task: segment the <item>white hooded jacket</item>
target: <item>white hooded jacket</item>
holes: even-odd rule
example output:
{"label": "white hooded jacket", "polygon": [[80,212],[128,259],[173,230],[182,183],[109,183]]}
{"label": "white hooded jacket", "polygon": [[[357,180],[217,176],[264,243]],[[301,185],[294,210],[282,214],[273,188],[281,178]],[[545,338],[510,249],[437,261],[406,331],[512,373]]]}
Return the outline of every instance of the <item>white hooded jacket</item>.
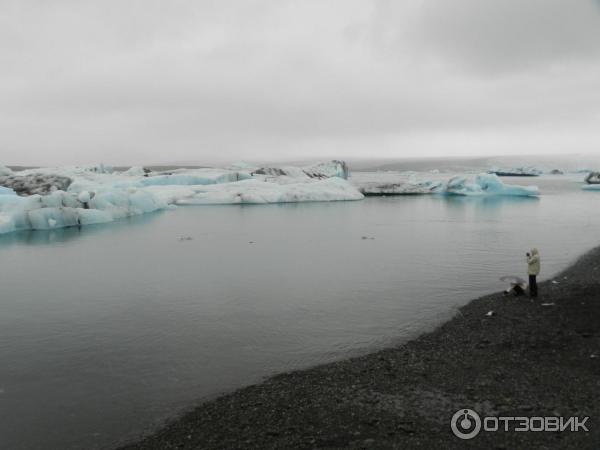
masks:
{"label": "white hooded jacket", "polygon": [[527,258],[528,268],[528,275],[539,275],[540,271],[540,257],[537,248],[532,248]]}

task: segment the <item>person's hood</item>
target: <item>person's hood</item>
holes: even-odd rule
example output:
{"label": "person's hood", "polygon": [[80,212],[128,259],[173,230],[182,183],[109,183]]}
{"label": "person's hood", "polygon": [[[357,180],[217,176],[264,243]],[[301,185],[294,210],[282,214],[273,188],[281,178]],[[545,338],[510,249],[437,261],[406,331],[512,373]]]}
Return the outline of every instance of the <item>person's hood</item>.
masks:
{"label": "person's hood", "polygon": [[532,256],[535,255],[539,255],[539,252],[537,248],[532,248],[530,251],[530,253]]}

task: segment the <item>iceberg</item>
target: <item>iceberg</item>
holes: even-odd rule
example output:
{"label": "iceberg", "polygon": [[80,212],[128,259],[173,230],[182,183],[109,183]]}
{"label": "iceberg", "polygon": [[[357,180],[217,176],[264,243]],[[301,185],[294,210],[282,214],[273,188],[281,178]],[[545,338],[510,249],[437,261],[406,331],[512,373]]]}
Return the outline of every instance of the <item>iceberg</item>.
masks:
{"label": "iceberg", "polygon": [[151,170],[140,166],[133,166],[128,169],[122,172],[123,175],[134,176],[148,176],[148,174],[152,172]]}
{"label": "iceberg", "polygon": [[314,165],[301,168],[295,167],[262,167],[257,169],[252,172],[252,175],[264,175],[272,177],[276,177],[309,178],[323,179],[326,178],[338,177],[346,180],[349,176],[349,170],[346,162],[338,160],[334,160],[324,163],[319,163]]}
{"label": "iceberg", "polygon": [[230,204],[260,204],[306,202],[339,201],[360,200],[364,197],[358,190],[345,180],[336,177],[310,182],[305,182],[281,184],[253,179],[244,180],[237,182],[215,185],[175,186],[168,188],[149,187],[148,190],[165,203],[179,205]]}
{"label": "iceberg", "polygon": [[417,195],[432,194],[442,187],[443,183],[441,179],[436,181],[431,179],[419,179],[419,174],[415,172],[410,172],[379,171],[375,172],[354,172],[350,180],[364,196],[386,196]]}
{"label": "iceberg", "polygon": [[9,168],[5,166],[1,165],[0,166],[0,177],[8,176],[13,174],[14,172]]}
{"label": "iceberg", "polygon": [[227,183],[251,178],[250,174],[240,171],[217,170],[209,169],[200,169],[184,170],[178,170],[168,174],[159,174],[139,180],[136,184],[139,186],[149,186],[188,185],[203,185]]}
{"label": "iceberg", "polygon": [[149,213],[182,205],[227,204],[260,204],[290,202],[307,202],[361,200],[364,196],[346,180],[348,173],[347,165],[339,160],[302,168],[290,167],[285,169],[259,172],[251,168],[243,170],[209,168],[197,169],[179,169],[167,172],[149,172],[141,167],[133,167],[123,172],[115,172],[105,166],[44,168],[27,170],[0,178],[0,234],[21,230],[44,230],[109,222],[131,216]]}
{"label": "iceberg", "polygon": [[14,195],[0,195],[0,234],[10,232],[22,230],[45,230],[66,227],[111,222],[118,219],[164,209],[168,206],[149,193],[142,190],[131,189],[126,190],[107,187],[99,190],[92,196],[88,193],[77,193],[58,191],[45,195],[34,194],[26,197]]}
{"label": "iceberg", "polygon": [[521,186],[504,184],[498,176],[494,174],[481,174],[476,176],[474,182],[469,182],[466,177],[458,176],[452,177],[439,192],[445,194],[451,195],[474,196],[495,195],[506,196],[539,196],[539,190],[537,186]]}
{"label": "iceberg", "polygon": [[419,180],[414,172],[388,174],[376,173],[354,173],[351,181],[356,185],[358,190],[366,196],[405,195],[434,194],[471,196],[488,196],[492,195],[503,196],[539,196],[539,189],[535,186],[516,186],[504,184],[497,175],[484,173],[476,176],[472,181],[465,176],[455,176],[444,182],[439,176],[437,180],[430,179],[426,180]]}
{"label": "iceberg", "polygon": [[421,182],[383,182],[385,183],[369,182],[363,183],[358,185],[358,190],[366,196],[377,196],[400,195],[418,195],[435,193],[441,186],[441,182],[426,181]]}
{"label": "iceberg", "polygon": [[12,189],[7,187],[1,186],[0,187],[0,195],[10,195],[15,196],[17,195],[15,191]]}
{"label": "iceberg", "polygon": [[494,174],[500,176],[512,176],[531,177],[540,176],[543,172],[537,168],[528,166],[529,167],[505,168],[499,168],[495,167],[491,168],[488,172],[490,174]]}

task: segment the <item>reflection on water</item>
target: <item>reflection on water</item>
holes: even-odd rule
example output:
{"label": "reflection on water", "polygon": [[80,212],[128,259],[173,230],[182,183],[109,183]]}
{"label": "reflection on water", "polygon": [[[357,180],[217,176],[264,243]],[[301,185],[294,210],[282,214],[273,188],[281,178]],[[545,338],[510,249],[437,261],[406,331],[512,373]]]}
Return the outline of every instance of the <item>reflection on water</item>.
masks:
{"label": "reflection on water", "polygon": [[183,208],[105,225],[40,232],[23,232],[0,237],[3,288],[0,300],[0,449],[69,449],[110,447],[117,439],[133,435],[205,397],[255,381],[275,372],[298,368],[376,348],[416,335],[452,315],[457,306],[480,294],[505,287],[497,279],[504,275],[524,275],[524,252],[534,245],[542,250],[543,277],[550,276],[598,241],[599,215],[588,213],[597,196],[582,192],[568,179],[536,179],[550,194],[539,199],[520,198],[408,197],[373,198],[360,202],[247,206],[216,206]]}

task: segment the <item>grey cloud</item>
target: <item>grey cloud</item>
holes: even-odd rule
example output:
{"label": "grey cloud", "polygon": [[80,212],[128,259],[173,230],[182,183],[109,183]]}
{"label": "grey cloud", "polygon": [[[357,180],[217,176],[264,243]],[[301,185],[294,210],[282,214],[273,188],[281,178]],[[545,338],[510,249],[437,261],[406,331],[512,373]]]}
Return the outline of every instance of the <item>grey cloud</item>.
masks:
{"label": "grey cloud", "polygon": [[428,2],[423,9],[419,37],[426,44],[426,48],[439,54],[448,59],[456,59],[478,70],[491,72],[498,71],[525,71],[549,65],[558,65],[591,61],[597,63],[600,57],[600,2],[593,0],[572,1],[568,0],[456,0],[449,2]]}
{"label": "grey cloud", "polygon": [[553,0],[457,0],[452,2],[409,0],[398,2],[381,0],[291,1],[77,1],[7,1],[0,3],[0,158],[1,163],[72,162],[159,162],[168,158],[202,161],[253,156],[257,158],[363,155],[390,156],[460,152],[463,147],[482,154],[516,148],[539,152],[556,147],[557,133],[569,134],[568,142],[580,135],[581,150],[595,149],[600,137],[592,124],[597,120],[600,102],[600,78],[598,8],[594,3]]}

